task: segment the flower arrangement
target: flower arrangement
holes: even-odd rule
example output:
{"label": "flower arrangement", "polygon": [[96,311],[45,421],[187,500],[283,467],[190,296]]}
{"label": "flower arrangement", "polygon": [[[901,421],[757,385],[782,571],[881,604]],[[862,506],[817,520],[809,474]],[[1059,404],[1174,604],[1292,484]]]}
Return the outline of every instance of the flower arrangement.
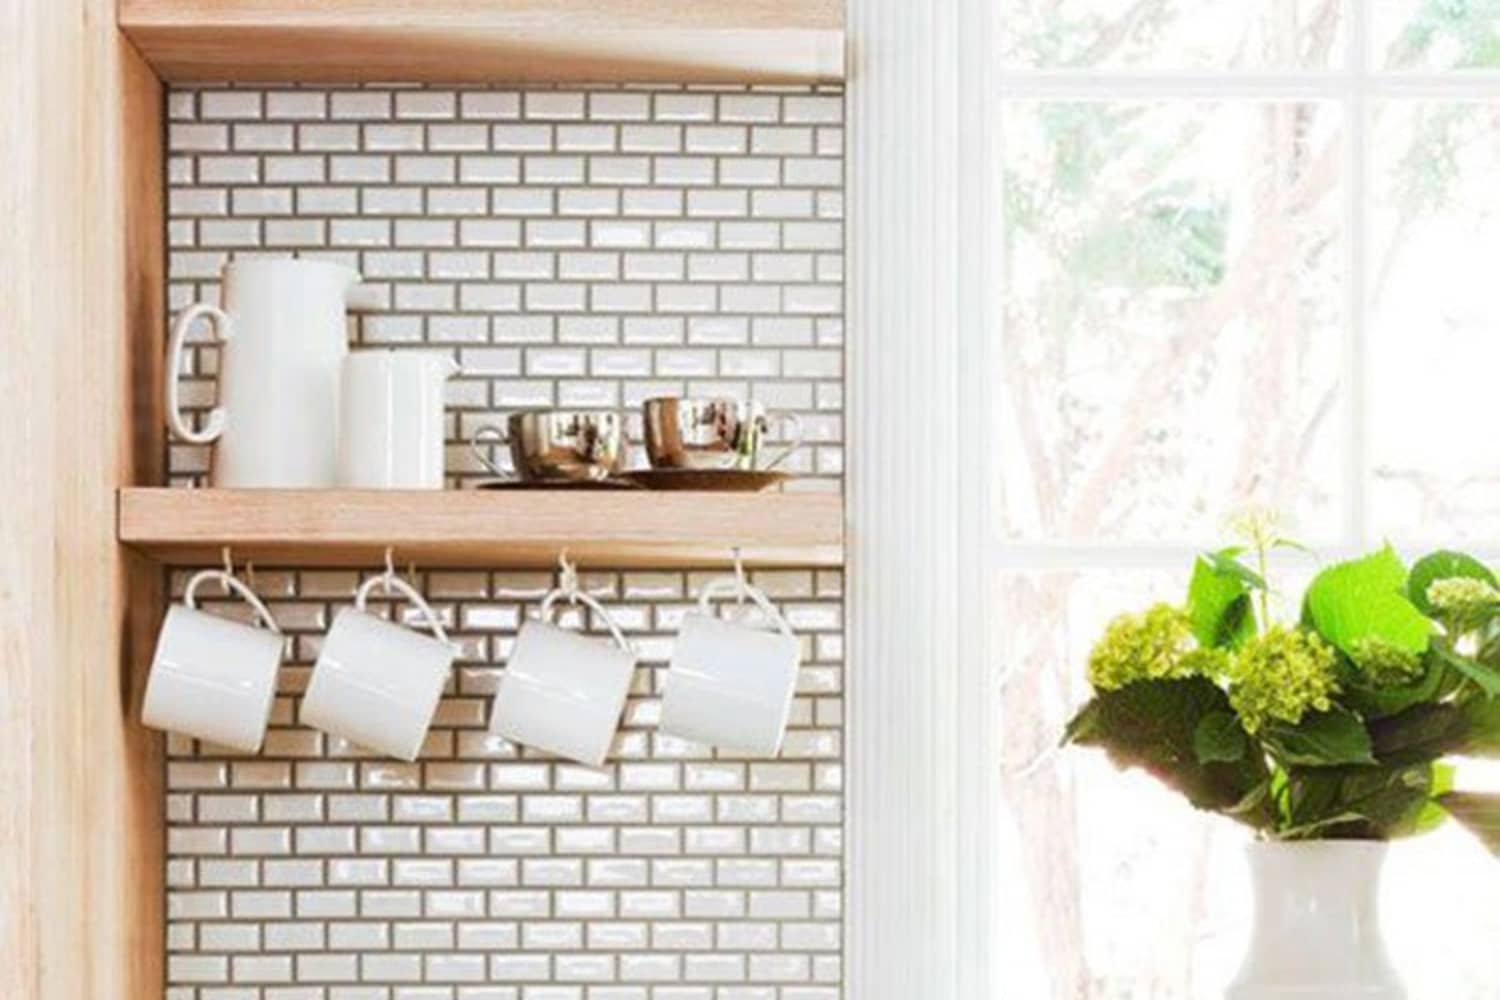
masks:
{"label": "flower arrangement", "polygon": [[1315,576],[1302,599],[1300,620],[1293,625],[1272,621],[1266,569],[1268,550],[1293,544],[1277,537],[1271,518],[1254,514],[1240,524],[1249,544],[1198,557],[1183,607],[1161,604],[1112,620],[1089,656],[1088,675],[1095,694],[1068,725],[1064,742],[1104,749],[1119,766],[1143,768],[1186,797],[1195,807],[1223,814],[1274,840],[1339,839],[1385,840],[1422,834],[1453,817],[1477,833],[1492,851],[1500,855],[1500,796],[1455,791],[1453,757],[1500,757],[1500,582],[1492,571],[1471,556],[1449,551],[1435,552],[1408,568],[1389,546],[1359,559],[1330,566]]}

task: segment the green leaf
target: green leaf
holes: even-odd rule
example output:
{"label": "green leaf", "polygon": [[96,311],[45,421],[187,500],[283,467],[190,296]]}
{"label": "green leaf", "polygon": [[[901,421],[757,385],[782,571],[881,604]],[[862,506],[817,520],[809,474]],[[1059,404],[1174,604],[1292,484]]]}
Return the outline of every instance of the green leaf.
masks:
{"label": "green leaf", "polygon": [[1311,825],[1327,821],[1341,813],[1339,792],[1343,778],[1342,770],[1333,768],[1313,769],[1288,768],[1285,772],[1285,781],[1283,809],[1285,831],[1301,831]]}
{"label": "green leaf", "polygon": [[1232,712],[1214,712],[1203,717],[1196,728],[1194,736],[1194,747],[1198,761],[1204,764],[1219,762],[1233,763],[1244,759],[1249,747],[1249,737],[1237,715]]}
{"label": "green leaf", "polygon": [[1310,770],[1294,769],[1289,776],[1290,800],[1289,819],[1277,834],[1283,839],[1301,839],[1318,836],[1325,837],[1390,839],[1422,833],[1442,818],[1433,814],[1433,798],[1448,787],[1446,774],[1428,764],[1401,768],[1322,768]]}
{"label": "green leaf", "polygon": [[1345,812],[1313,820],[1304,824],[1277,831],[1274,839],[1283,840],[1291,840],[1312,839],[1314,835],[1334,827],[1360,823],[1365,819],[1360,814],[1353,812]]}
{"label": "green leaf", "polygon": [[[1199,809],[1227,812],[1241,803],[1268,777],[1264,761],[1254,753],[1237,762],[1200,762],[1196,748],[1196,734],[1205,717],[1232,712],[1223,690],[1204,678],[1141,681],[1094,697],[1069,724],[1064,742],[1103,748],[1118,767],[1140,767],[1185,796]],[[1262,812],[1239,817],[1257,827],[1269,821]]]}
{"label": "green leaf", "polygon": [[1455,769],[1448,764],[1433,764],[1428,791],[1429,798],[1416,817],[1413,824],[1412,835],[1419,835],[1431,832],[1442,826],[1449,819],[1449,814],[1440,804],[1441,797],[1454,791]]}
{"label": "green leaf", "polygon": [[1413,653],[1422,653],[1428,648],[1433,625],[1405,595],[1407,572],[1393,549],[1387,546],[1381,551],[1358,560],[1337,564],[1321,572],[1310,585],[1306,597],[1306,609],[1311,622],[1321,635],[1344,652],[1352,655],[1356,643],[1361,639],[1376,638]]}
{"label": "green leaf", "polygon": [[1475,700],[1464,706],[1462,710],[1467,724],[1467,732],[1464,745],[1455,752],[1468,756],[1500,759],[1500,700]]}
{"label": "green leaf", "polygon": [[1446,811],[1472,832],[1478,836],[1491,852],[1500,858],[1500,795],[1457,792],[1450,792],[1440,796],[1438,801]]}
{"label": "green leaf", "polygon": [[1258,590],[1268,590],[1268,584],[1264,578],[1237,559],[1245,550],[1240,547],[1232,547],[1214,552],[1201,554],[1200,560],[1207,563],[1209,567],[1219,574],[1240,580],[1248,588]]}
{"label": "green leaf", "polygon": [[1352,666],[1346,659],[1341,661],[1340,681],[1343,691],[1340,701],[1361,714],[1367,721],[1396,715],[1415,705],[1437,701],[1447,671],[1435,652],[1440,647],[1435,643],[1423,661],[1424,673],[1410,684],[1397,687],[1376,687],[1362,683],[1363,674]]}
{"label": "green leaf", "polygon": [[1203,647],[1236,647],[1255,635],[1256,627],[1250,601],[1251,586],[1241,574],[1223,569],[1225,563],[1240,566],[1231,556],[1233,549],[1199,557],[1195,563],[1188,594],[1187,609],[1193,634]]}
{"label": "green leaf", "polygon": [[1309,555],[1316,555],[1313,549],[1307,545],[1296,540],[1284,538],[1275,538],[1270,546],[1274,549],[1286,549],[1295,551]]}
{"label": "green leaf", "polygon": [[1431,584],[1438,580],[1459,577],[1478,579],[1494,585],[1500,585],[1494,573],[1482,563],[1467,554],[1454,551],[1442,550],[1426,556],[1413,565],[1407,584],[1407,594],[1412,603],[1425,614],[1431,616],[1434,610],[1427,598],[1427,591]]}
{"label": "green leaf", "polygon": [[1311,767],[1375,764],[1370,735],[1359,717],[1344,709],[1336,708],[1330,711],[1310,714],[1295,726],[1283,723],[1274,723],[1265,727],[1264,738],[1278,758],[1287,764]]}
{"label": "green leaf", "polygon": [[1255,822],[1253,816],[1264,815],[1264,811],[1274,793],[1273,780],[1269,777],[1259,783],[1236,804],[1224,810],[1226,814],[1232,817],[1251,817],[1247,822]]}
{"label": "green leaf", "polygon": [[1487,697],[1492,699],[1500,697],[1500,669],[1479,662],[1451,652],[1439,646],[1434,646],[1434,650],[1441,661],[1467,678],[1475,682],[1484,692]]}
{"label": "green leaf", "polygon": [[1341,792],[1350,810],[1362,816],[1383,839],[1390,839],[1415,835],[1432,825],[1431,808],[1440,780],[1436,770],[1432,765],[1425,764],[1396,770],[1368,770],[1346,776]]}
{"label": "green leaf", "polygon": [[1471,740],[1473,724],[1465,710],[1457,705],[1443,704],[1420,704],[1394,716],[1370,722],[1369,728],[1374,756],[1383,764],[1389,766],[1405,766],[1433,761],[1462,750]]}

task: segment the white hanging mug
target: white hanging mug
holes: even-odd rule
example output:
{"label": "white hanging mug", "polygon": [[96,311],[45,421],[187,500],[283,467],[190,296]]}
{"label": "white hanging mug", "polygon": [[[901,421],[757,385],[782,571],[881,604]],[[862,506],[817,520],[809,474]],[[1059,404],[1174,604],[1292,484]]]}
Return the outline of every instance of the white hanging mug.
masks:
{"label": "white hanging mug", "polygon": [[[489,729],[506,739],[593,767],[603,765],[619,724],[637,655],[604,607],[590,595],[573,590],[552,590],[542,601],[540,619],[524,622],[507,664],[495,702]],[[554,607],[560,596],[588,606],[606,624],[613,638],[613,646],[559,627],[550,621]]]}
{"label": "white hanging mug", "polygon": [[[731,576],[705,584],[696,612],[684,615],[665,680],[660,730],[677,737],[756,756],[775,756],[779,751],[790,715],[799,664],[799,644],[786,620],[760,589]],[[775,633],[723,620],[712,611],[713,598],[737,593],[750,598],[776,627]]]}
{"label": "white hanging mug", "polygon": [[[184,592],[183,603],[169,608],[160,632],[144,696],[142,723],[148,727],[176,732],[246,752],[257,752],[263,743],[275,694],[277,669],[282,657],[283,637],[269,611],[250,588],[225,571],[206,570],[193,575]],[[212,615],[197,609],[196,596],[199,586],[214,580],[247,602],[264,627],[259,628]]]}
{"label": "white hanging mug", "polygon": [[[340,611],[323,644],[301,706],[301,722],[370,749],[410,762],[418,755],[439,701],[455,652],[436,613],[411,584],[389,572],[366,581],[356,592],[355,606]],[[376,586],[401,594],[422,612],[435,638],[428,637],[369,613],[365,608],[370,594]]]}

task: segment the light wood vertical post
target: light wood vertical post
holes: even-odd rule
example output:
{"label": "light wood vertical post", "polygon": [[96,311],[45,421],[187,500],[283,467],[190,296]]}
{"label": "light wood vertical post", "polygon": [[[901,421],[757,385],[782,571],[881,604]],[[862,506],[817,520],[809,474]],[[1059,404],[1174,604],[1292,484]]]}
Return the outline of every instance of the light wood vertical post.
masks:
{"label": "light wood vertical post", "polygon": [[160,82],[116,29],[114,1],[44,2],[0,1],[0,793],[7,799],[0,821],[0,995],[9,998],[145,998],[163,993],[162,740],[137,726],[141,673],[161,606],[161,574],[123,551],[115,539],[115,489],[159,481],[162,458],[155,403],[162,300],[163,227],[162,170],[163,93]]}

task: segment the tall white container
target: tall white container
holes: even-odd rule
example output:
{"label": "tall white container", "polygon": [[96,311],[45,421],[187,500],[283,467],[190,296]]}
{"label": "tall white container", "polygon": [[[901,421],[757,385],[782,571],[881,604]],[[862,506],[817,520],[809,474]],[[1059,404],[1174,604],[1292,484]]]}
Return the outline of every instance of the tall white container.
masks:
{"label": "tall white container", "polygon": [[1248,849],[1256,909],[1250,951],[1233,985],[1228,989],[1227,1000],[1406,1000],[1406,993],[1390,961],[1379,921],[1378,902],[1381,874],[1389,847],[1384,843],[1360,841],[1313,841],[1292,843],[1256,843]]}
{"label": "tall white container", "polygon": [[[210,482],[217,487],[329,488],[335,485],[340,367],[347,350],[346,305],[360,275],[346,267],[326,261],[291,259],[244,259],[227,264],[223,269],[221,306],[199,303],[184,310],[174,323],[169,350],[166,407],[168,424],[178,440],[198,444],[216,443]],[[219,402],[201,431],[189,428],[180,411],[178,386],[184,342],[193,323],[200,318],[211,319],[222,347],[219,380]]]}
{"label": "tall white container", "polygon": [[380,350],[353,351],[343,361],[341,374],[338,465],[337,481],[341,487],[379,489],[441,489],[444,484],[444,405],[446,380],[460,370],[448,353],[434,350]]}

